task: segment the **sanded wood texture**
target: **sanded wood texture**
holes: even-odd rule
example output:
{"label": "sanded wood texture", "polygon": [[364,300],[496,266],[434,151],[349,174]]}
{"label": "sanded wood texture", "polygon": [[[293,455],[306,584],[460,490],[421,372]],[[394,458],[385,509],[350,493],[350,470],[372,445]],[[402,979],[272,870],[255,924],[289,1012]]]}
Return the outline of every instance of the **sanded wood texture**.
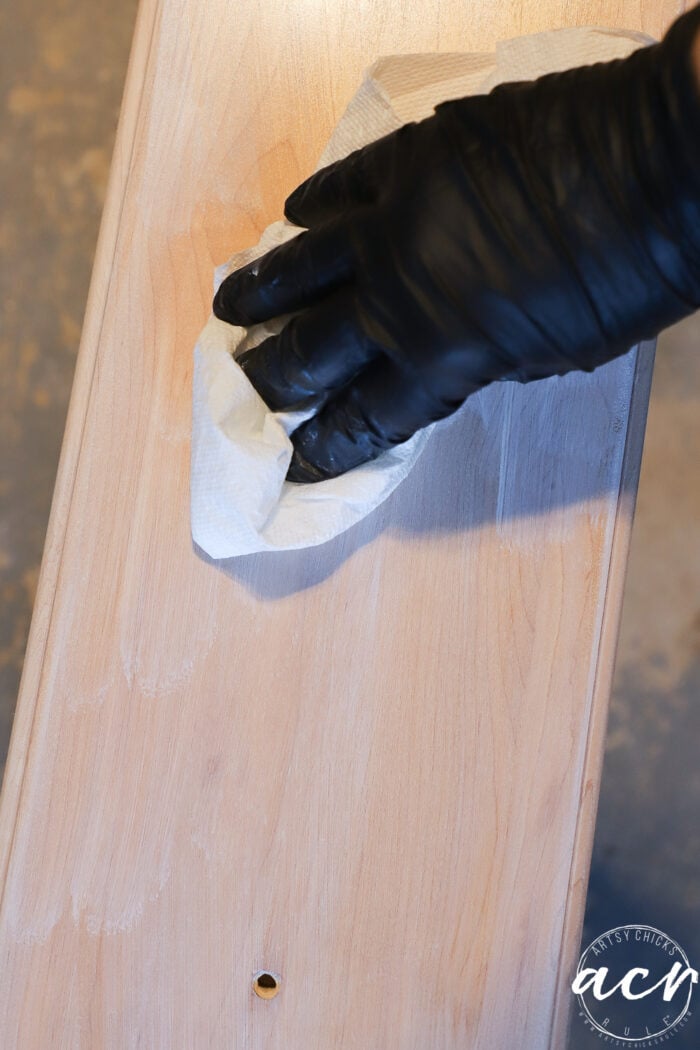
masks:
{"label": "sanded wood texture", "polygon": [[[142,0],[0,807],[0,1012],[3,1049],[293,1050],[562,1048],[583,912],[615,642],[653,354],[650,344],[591,374],[531,385],[493,384],[437,433],[413,473],[378,512],[337,540],[313,550],[214,562],[193,546],[189,530],[189,450],[192,347],[210,309],[213,267],[256,241],[291,189],[308,174],[367,66],[382,53],[491,50],[498,39],[563,25],[594,24],[643,30],[658,37],[680,9],[677,3],[451,0],[437,3]],[[261,969],[278,975],[278,995],[257,997],[252,978]]]}

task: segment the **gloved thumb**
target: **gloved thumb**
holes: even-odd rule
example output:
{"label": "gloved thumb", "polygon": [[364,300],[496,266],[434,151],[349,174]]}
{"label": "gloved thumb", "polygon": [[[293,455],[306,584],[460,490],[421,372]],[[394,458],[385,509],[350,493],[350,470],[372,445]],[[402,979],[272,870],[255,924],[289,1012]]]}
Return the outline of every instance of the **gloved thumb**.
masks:
{"label": "gloved thumb", "polygon": [[307,178],[287,197],[284,207],[285,217],[293,224],[310,228],[362,206],[375,203],[380,187],[380,183],[385,177],[395,149],[395,131],[351,152],[347,157],[333,162]]}

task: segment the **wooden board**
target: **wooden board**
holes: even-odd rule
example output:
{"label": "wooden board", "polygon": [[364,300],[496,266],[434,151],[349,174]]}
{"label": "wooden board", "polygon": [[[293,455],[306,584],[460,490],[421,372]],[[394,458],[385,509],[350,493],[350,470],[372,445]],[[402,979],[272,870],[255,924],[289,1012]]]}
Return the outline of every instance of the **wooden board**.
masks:
{"label": "wooden board", "polygon": [[[586,889],[614,649],[653,355],[649,345],[588,377],[567,377],[546,396],[515,384],[496,384],[439,434],[411,476],[377,514],[322,549],[214,563],[193,546],[189,531],[189,444],[192,348],[210,307],[212,269],[233,251],[253,244],[315,161],[366,67],[381,53],[491,49],[500,37],[583,23],[643,29],[657,38],[680,9],[677,3],[589,2],[386,4],[142,0],[0,806],[0,998],[5,1048],[237,1048],[275,1050],[385,1047],[424,1050],[562,1047]],[[279,994],[266,1000],[252,990],[260,969],[279,975]]]}

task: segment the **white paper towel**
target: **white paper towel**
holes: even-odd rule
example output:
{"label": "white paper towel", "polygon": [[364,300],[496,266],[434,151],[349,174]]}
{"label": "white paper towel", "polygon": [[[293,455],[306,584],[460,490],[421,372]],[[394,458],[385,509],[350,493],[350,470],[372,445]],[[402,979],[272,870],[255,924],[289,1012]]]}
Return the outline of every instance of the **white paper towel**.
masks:
{"label": "white paper towel", "polygon": [[[320,544],[341,533],[378,506],[408,474],[437,423],[418,432],[410,440],[336,479],[305,485],[284,482],[293,449],[288,435],[305,416],[271,413],[234,360],[236,356],[282,328],[287,317],[245,329],[223,323],[211,315],[194,349],[193,410],[190,484],[192,537],[213,559],[256,552],[300,548]],[[438,101],[487,92],[499,82],[528,79],[583,64],[623,57],[652,39],[638,32],[593,28],[574,28],[529,35],[501,42],[492,54],[438,53],[382,57],[366,70],[361,84],[331,136],[315,171],[410,121],[429,117]],[[227,274],[301,232],[284,219],[267,227],[256,247],[238,253],[215,271],[214,292]]]}

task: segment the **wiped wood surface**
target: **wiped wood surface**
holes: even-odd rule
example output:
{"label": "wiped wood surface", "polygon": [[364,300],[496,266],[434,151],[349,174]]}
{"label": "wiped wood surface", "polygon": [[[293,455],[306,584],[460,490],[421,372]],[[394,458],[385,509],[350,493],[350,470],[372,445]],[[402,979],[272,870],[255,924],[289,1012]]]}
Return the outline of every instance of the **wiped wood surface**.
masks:
{"label": "wiped wood surface", "polygon": [[[214,563],[192,545],[189,530],[189,444],[192,347],[210,309],[213,266],[257,240],[292,188],[310,171],[366,67],[382,53],[491,50],[498,39],[569,24],[639,28],[658,38],[681,7],[676,3],[589,2],[386,4],[142,0],[0,805],[2,1047],[35,1048],[394,1048],[562,1048],[586,890],[614,651],[653,355],[650,344],[591,374],[527,386],[494,383],[440,430],[410,477],[375,514],[336,541],[315,549]],[[278,995],[261,999],[252,988],[259,970],[278,975]]]}

